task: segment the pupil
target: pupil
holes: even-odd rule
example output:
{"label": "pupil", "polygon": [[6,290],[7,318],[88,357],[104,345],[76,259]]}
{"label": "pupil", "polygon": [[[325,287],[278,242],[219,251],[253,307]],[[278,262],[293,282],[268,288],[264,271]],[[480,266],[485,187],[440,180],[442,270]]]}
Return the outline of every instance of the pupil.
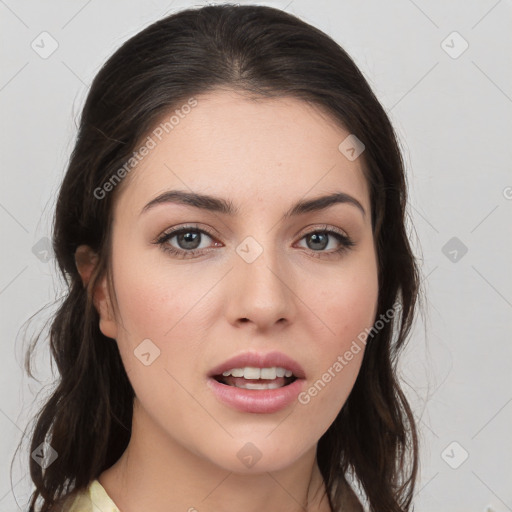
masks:
{"label": "pupil", "polygon": [[[313,240],[313,243],[318,242],[320,239],[320,247],[315,247],[318,249],[324,249],[327,245],[327,235],[324,233],[312,233],[314,234],[310,235],[310,240]],[[315,248],[314,245],[313,247],[309,247],[311,248]],[[321,240],[323,237],[323,241]]]}
{"label": "pupil", "polygon": [[188,249],[196,249],[199,244],[197,242],[199,241],[200,235],[199,233],[189,232],[187,232],[182,234],[178,235],[178,240],[181,247],[181,242],[185,241],[184,242],[184,246],[181,248]]}

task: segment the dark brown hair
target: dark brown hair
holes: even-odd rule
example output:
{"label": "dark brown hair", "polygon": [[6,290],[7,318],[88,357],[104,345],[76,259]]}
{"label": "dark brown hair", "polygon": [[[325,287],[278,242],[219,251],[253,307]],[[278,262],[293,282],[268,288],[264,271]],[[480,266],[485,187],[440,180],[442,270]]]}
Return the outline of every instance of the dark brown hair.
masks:
{"label": "dark brown hair", "polygon": [[[120,458],[130,439],[134,392],[122,363],[116,344],[99,332],[99,317],[92,301],[92,292],[102,276],[109,275],[112,210],[117,190],[98,200],[96,192],[130,159],[140,143],[162,117],[191,98],[223,87],[261,97],[294,97],[321,108],[366,146],[361,157],[370,192],[373,234],[377,245],[379,290],[377,317],[400,304],[400,313],[369,339],[362,365],[351,394],[331,426],[318,442],[317,457],[333,512],[351,503],[357,511],[363,509],[352,488],[357,485],[372,512],[402,512],[410,510],[418,468],[418,443],[415,422],[397,375],[397,359],[411,328],[419,291],[419,274],[406,231],[406,181],[403,161],[392,125],[364,77],[347,53],[325,33],[289,14],[271,7],[247,5],[239,6],[225,4],[184,10],[159,20],[128,40],[110,57],[94,79],[81,115],[77,140],[58,196],[53,231],[53,246],[58,266],[66,282],[66,294],[51,322],[50,345],[60,376],[53,392],[35,418],[31,442],[31,452],[46,440],[59,455],[44,471],[36,461],[29,457],[31,477],[36,488],[31,497],[30,511],[50,512],[64,495],[84,488]],[[75,263],[75,249],[82,244],[90,245],[100,258],[88,286],[84,288]],[[29,372],[32,346],[26,355],[26,367]]]}

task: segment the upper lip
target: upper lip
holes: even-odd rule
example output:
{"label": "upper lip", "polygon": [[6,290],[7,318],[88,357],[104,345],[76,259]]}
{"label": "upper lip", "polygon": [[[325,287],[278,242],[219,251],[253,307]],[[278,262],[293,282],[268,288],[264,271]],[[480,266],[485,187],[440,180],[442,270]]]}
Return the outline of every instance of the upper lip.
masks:
{"label": "upper lip", "polygon": [[271,352],[266,354],[253,352],[247,352],[233,357],[220,364],[211,370],[208,374],[209,377],[217,376],[228,370],[235,368],[254,367],[260,368],[281,367],[292,371],[294,376],[298,378],[305,378],[305,372],[300,364],[285,354],[280,352]]}

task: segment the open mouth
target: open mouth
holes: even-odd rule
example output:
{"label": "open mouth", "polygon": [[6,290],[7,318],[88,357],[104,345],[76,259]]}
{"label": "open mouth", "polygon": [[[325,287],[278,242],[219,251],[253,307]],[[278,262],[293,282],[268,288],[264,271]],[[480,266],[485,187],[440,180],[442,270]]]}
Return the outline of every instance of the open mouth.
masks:
{"label": "open mouth", "polygon": [[218,382],[225,385],[250,390],[264,390],[281,388],[289,385],[298,379],[291,371],[281,367],[258,368],[256,367],[246,367],[244,368],[235,368],[226,371],[219,375],[214,375],[213,378]]}

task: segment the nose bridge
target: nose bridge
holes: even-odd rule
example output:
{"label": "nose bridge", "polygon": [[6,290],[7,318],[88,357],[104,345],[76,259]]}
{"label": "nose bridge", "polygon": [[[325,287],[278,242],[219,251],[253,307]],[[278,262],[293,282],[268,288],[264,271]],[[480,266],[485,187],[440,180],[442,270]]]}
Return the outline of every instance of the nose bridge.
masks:
{"label": "nose bridge", "polygon": [[262,229],[259,233],[247,236],[235,249],[236,254],[232,276],[234,287],[236,291],[233,295],[233,300],[231,314],[235,316],[232,320],[245,318],[263,326],[269,326],[283,318],[290,319],[293,313],[293,295],[290,291],[286,269],[286,263],[281,261],[283,256],[272,237],[272,232],[266,234]]}

